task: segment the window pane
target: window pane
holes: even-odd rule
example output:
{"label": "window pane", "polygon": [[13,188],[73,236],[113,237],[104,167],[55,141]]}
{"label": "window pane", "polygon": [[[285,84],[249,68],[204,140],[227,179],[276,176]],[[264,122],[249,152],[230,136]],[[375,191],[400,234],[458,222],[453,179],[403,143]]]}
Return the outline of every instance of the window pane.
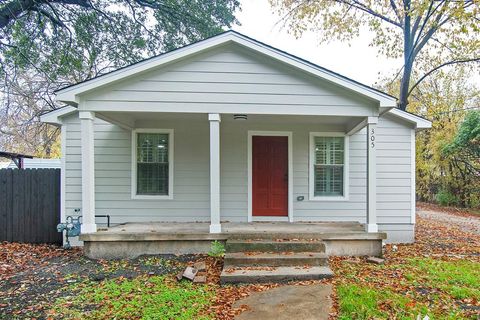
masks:
{"label": "window pane", "polygon": [[344,162],[344,138],[342,137],[333,137],[328,139],[330,139],[329,147],[330,157],[329,165],[330,164],[343,164]]}
{"label": "window pane", "polygon": [[314,196],[343,196],[343,191],[344,179],[343,175],[344,159],[344,137],[315,137],[315,145],[314,184]]}
{"label": "window pane", "polygon": [[315,166],[314,177],[315,184],[314,189],[314,196],[343,196],[343,165],[337,166],[330,166],[318,165]]}
{"label": "window pane", "polygon": [[168,161],[169,155],[168,134],[146,133],[137,133],[137,194],[150,195],[168,195],[169,164]]}
{"label": "window pane", "polygon": [[315,163],[318,164],[327,164],[327,141],[325,137],[315,137]]}

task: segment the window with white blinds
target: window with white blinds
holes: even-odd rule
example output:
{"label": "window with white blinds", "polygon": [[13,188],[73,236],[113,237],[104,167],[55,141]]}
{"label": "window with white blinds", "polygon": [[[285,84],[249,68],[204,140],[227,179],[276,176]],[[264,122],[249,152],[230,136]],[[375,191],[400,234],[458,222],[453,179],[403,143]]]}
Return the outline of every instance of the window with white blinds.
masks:
{"label": "window with white blinds", "polygon": [[345,137],[341,136],[313,136],[313,168],[310,169],[313,171],[313,197],[319,197],[344,196],[344,188],[345,144]]}
{"label": "window with white blinds", "polygon": [[134,139],[135,143],[135,187],[136,191],[134,196],[169,196],[171,193],[171,160],[172,158],[170,153],[172,149],[170,132],[146,132],[140,131],[135,133]]}

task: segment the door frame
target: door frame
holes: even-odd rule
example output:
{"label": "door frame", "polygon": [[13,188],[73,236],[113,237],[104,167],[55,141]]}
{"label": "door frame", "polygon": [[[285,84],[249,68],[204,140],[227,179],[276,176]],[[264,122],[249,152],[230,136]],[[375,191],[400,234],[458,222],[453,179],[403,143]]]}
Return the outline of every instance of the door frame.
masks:
{"label": "door frame", "polygon": [[[248,130],[248,156],[247,154],[248,162],[248,218],[248,222],[257,221],[284,221],[293,222],[293,153],[292,132],[288,131],[254,131]],[[252,162],[253,164],[252,155],[252,142],[253,136],[285,136],[288,140],[288,194],[287,198],[288,204],[288,217],[253,217],[253,187]]]}

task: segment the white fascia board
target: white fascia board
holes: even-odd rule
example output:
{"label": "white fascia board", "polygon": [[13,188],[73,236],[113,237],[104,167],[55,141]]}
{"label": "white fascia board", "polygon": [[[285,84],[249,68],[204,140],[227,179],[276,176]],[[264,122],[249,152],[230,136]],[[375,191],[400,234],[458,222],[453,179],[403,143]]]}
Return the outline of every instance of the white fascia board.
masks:
{"label": "white fascia board", "polygon": [[404,111],[399,109],[392,109],[386,114],[390,114],[395,116],[415,125],[415,129],[418,130],[424,129],[428,129],[432,127],[432,122],[430,121],[410,113]]}
{"label": "white fascia board", "polygon": [[40,121],[44,123],[47,123],[55,125],[61,125],[62,123],[61,119],[60,118],[67,115],[77,111],[77,108],[72,106],[67,106],[62,108],[54,110],[45,114],[40,116]]}
{"label": "white fascia board", "polygon": [[389,96],[349,79],[343,77],[327,70],[316,67],[300,59],[251,39],[234,32],[228,32],[187,46],[135,64],[112,72],[91,80],[57,91],[57,100],[72,104],[78,104],[78,95],[97,88],[131,76],[135,75],[200,52],[229,42],[233,42],[268,56],[328,81],[363,95],[379,102],[380,108],[391,108],[396,107],[396,98]]}

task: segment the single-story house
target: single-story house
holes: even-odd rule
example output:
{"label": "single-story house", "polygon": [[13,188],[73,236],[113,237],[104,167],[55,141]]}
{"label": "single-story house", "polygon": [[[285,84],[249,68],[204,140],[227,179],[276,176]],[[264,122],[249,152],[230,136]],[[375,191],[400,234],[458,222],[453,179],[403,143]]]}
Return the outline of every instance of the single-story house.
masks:
{"label": "single-story house", "polygon": [[62,216],[75,215],[75,209],[81,208],[83,240],[100,239],[97,215],[110,215],[113,224],[123,224],[123,232],[131,223],[177,223],[171,226],[206,225],[205,233],[221,236],[229,223],[281,222],[282,227],[303,223],[358,223],[366,234],[384,233],[388,242],[413,242],[415,226],[415,132],[432,126],[428,120],[398,109],[395,97],[233,31],[228,31],[218,35],[62,89],[57,92],[57,100],[69,105],[42,116],[42,121],[61,126],[63,163],[62,190]]}

